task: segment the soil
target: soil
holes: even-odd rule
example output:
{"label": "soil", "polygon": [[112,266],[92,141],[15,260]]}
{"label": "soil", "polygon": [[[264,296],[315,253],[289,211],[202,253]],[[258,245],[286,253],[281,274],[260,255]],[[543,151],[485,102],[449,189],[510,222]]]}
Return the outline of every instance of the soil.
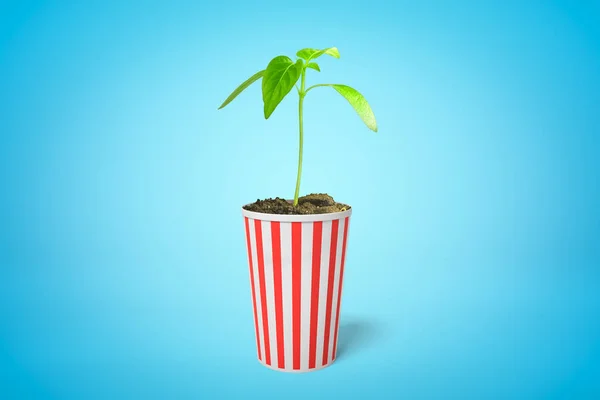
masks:
{"label": "soil", "polygon": [[278,197],[261,200],[259,199],[254,203],[244,206],[245,210],[256,212],[274,214],[303,215],[310,214],[319,214],[339,212],[347,210],[351,207],[341,203],[337,203],[329,194],[313,194],[315,193],[304,196],[298,198],[298,206],[293,206],[291,202]]}

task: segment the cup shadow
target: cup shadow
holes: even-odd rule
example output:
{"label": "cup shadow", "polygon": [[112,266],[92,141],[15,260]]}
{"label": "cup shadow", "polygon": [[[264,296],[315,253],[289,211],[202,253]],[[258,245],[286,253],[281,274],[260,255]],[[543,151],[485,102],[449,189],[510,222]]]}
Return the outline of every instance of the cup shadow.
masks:
{"label": "cup shadow", "polygon": [[338,342],[337,346],[336,359],[345,359],[354,355],[359,354],[364,351],[373,346],[382,339],[385,333],[385,329],[381,323],[377,321],[364,318],[356,318],[352,317],[340,322],[338,337]]}

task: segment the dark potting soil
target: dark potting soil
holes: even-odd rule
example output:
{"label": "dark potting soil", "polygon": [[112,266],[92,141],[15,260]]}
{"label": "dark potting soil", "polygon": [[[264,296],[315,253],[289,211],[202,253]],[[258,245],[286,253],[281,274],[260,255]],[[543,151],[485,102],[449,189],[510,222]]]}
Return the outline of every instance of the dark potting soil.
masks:
{"label": "dark potting soil", "polygon": [[298,206],[293,206],[292,203],[278,197],[259,200],[251,204],[244,206],[245,210],[256,212],[274,214],[303,215],[310,214],[319,214],[339,212],[344,211],[350,208],[348,205],[336,202],[329,194],[310,194],[305,196],[299,197],[298,202]]}

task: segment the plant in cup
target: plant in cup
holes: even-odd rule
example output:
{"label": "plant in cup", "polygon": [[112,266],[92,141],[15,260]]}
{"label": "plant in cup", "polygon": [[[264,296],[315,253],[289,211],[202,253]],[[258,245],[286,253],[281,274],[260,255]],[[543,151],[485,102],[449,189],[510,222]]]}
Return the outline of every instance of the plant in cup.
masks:
{"label": "plant in cup", "polygon": [[254,82],[262,78],[262,95],[265,119],[269,118],[283,99],[296,87],[298,95],[299,148],[297,177],[293,200],[279,198],[260,200],[242,207],[245,228],[258,359],[266,367],[285,372],[304,372],[313,371],[332,365],[336,356],[347,240],[352,209],[348,205],[336,202],[328,194],[312,194],[300,197],[304,132],[303,127],[303,105],[307,94],[317,87],[328,87],[334,89],[348,101],[370,130],[378,131],[374,114],[364,97],[352,87],[340,84],[317,84],[306,87],[306,75],[309,69],[321,71],[316,59],[323,55],[340,58],[339,50],[334,47],[320,50],[308,48],[298,51],[296,62],[286,56],[277,56],[270,61],[265,69],[256,73],[234,90],[218,109],[223,108]]}

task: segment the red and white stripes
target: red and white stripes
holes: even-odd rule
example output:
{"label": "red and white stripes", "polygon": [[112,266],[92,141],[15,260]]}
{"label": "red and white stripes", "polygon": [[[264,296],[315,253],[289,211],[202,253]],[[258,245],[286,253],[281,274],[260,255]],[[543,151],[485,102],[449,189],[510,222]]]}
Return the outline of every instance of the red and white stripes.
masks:
{"label": "red and white stripes", "polygon": [[350,216],[349,212],[341,215],[341,219],[305,222],[260,220],[244,215],[250,274],[250,279],[258,357],[263,364],[275,369],[292,372],[304,372],[321,368],[328,365],[335,359],[344,270],[345,255]]}

